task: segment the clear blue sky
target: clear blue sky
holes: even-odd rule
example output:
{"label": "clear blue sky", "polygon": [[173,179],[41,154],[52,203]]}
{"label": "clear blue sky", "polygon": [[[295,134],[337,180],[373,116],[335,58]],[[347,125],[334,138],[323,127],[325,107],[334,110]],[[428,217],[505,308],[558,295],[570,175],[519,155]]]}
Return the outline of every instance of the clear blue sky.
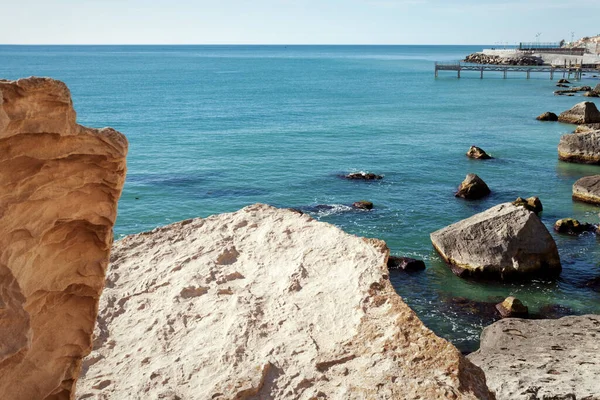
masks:
{"label": "clear blue sky", "polygon": [[600,34],[600,27],[595,22],[600,14],[600,0],[308,0],[37,0],[6,0],[2,6],[2,22],[0,26],[0,44],[480,44],[515,43],[519,41],[535,41],[535,35],[540,32],[540,41],[570,40],[572,30],[576,38]]}

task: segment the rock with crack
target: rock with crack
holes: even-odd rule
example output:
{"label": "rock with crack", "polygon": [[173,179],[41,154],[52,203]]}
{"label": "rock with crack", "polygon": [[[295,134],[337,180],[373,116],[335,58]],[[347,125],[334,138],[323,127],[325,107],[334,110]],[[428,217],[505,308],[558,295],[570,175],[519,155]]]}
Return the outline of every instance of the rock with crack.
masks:
{"label": "rock with crack", "polygon": [[123,135],[109,128],[93,129],[78,126],[69,91],[64,83],[46,78],[28,78],[15,81],[0,80],[0,305],[0,398],[15,400],[72,398],[83,358],[91,351],[92,337],[100,294],[104,285],[106,268],[113,237],[112,229],[117,213],[117,204],[125,178],[127,143]]}
{"label": "rock with crack", "polygon": [[389,251],[382,241],[352,236],[331,225],[313,220],[308,215],[258,204],[233,213],[176,223],[150,232],[127,237],[115,243],[109,277],[113,284],[105,289],[101,302],[96,347],[86,362],[78,389],[79,399],[98,398],[124,399],[135,398],[226,399],[308,399],[313,398],[426,399],[493,399],[486,387],[483,374],[462,356],[456,348],[427,329],[396,293],[389,280],[386,264]]}
{"label": "rock with crack", "polygon": [[563,399],[597,399],[600,392],[600,342],[597,338],[600,334],[600,315],[585,315],[583,316],[570,316],[555,320],[529,320],[509,318],[498,321],[484,329],[481,338],[480,349],[467,357],[485,371],[489,386],[495,391],[498,400]]}
{"label": "rock with crack", "polygon": [[504,203],[432,233],[431,238],[434,247],[449,265],[454,273],[462,277],[501,280],[518,280],[529,279],[534,277],[552,279],[557,277],[562,269],[557,248],[553,238],[535,213],[523,207],[508,203]]}

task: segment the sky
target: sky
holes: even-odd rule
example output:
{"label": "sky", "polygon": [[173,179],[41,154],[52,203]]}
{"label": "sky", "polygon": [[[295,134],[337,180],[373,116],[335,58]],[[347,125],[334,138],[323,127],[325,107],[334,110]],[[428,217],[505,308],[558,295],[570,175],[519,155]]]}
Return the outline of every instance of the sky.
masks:
{"label": "sky", "polygon": [[600,27],[595,22],[600,12],[600,0],[316,0],[51,0],[2,0],[2,20],[0,24],[0,44],[468,44],[513,45],[521,41],[542,41],[570,40],[573,31],[575,38],[600,34]]}

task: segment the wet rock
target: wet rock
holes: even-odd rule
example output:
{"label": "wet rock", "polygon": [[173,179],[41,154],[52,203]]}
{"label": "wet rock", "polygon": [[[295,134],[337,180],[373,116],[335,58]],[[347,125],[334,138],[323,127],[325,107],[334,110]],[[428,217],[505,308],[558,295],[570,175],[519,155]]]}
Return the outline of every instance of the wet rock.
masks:
{"label": "wet rock", "polygon": [[555,113],[549,112],[545,112],[542,114],[535,118],[540,121],[558,121],[558,117]]}
{"label": "wet rock", "polygon": [[426,269],[425,263],[421,260],[416,259],[407,257],[389,256],[387,264],[389,270],[402,270],[407,272],[411,272],[420,271]]}
{"label": "wet rock", "polygon": [[563,84],[557,84],[556,87],[567,88],[570,86]]}
{"label": "wet rock", "polygon": [[479,177],[475,174],[468,174],[465,179],[461,184],[455,194],[456,197],[460,197],[469,200],[473,200],[480,199],[490,194],[490,190],[486,183]]}
{"label": "wet rock", "polygon": [[551,235],[535,213],[510,203],[504,203],[432,233],[431,238],[433,246],[448,264],[457,276],[468,278],[503,280],[525,280],[535,277],[546,279],[556,278],[560,274],[561,265],[557,247]]}
{"label": "wet rock", "polygon": [[502,317],[503,318],[526,318],[528,315],[528,307],[524,305],[520,300],[512,296],[506,298],[503,302],[497,304],[496,308]]}
{"label": "wet rock", "polygon": [[563,135],[560,140],[558,147],[558,156],[561,161],[586,164],[600,164],[600,130],[595,131],[579,132],[580,133]]}
{"label": "wet rock", "polygon": [[600,292],[600,276],[590,279],[583,284],[583,288],[584,287],[588,288],[596,292]]}
{"label": "wet rock", "polygon": [[574,310],[568,307],[558,304],[548,304],[541,307],[538,311],[533,317],[540,319],[557,319],[575,314]]}
{"label": "wet rock", "polygon": [[560,84],[570,84],[571,82],[566,79],[562,78],[563,79],[559,79],[557,83]]}
{"label": "wet rock", "polygon": [[600,97],[600,93],[593,91],[588,91],[582,94],[584,95],[582,96],[587,97]]}
{"label": "wet rock", "polygon": [[383,176],[372,173],[362,172],[354,172],[356,173],[352,173],[345,175],[346,180],[347,179],[354,180],[378,180],[383,179]]}
{"label": "wet rock", "polygon": [[541,201],[538,197],[534,196],[535,197],[530,197],[526,199],[519,197],[511,204],[523,207],[533,212],[539,216],[543,210],[543,206]]}
{"label": "wet rock", "polygon": [[570,316],[555,320],[530,320],[509,318],[501,320],[485,328],[482,333],[480,349],[466,357],[484,370],[489,387],[495,391],[497,400],[570,399],[597,399],[600,392],[600,343],[598,339],[600,324],[600,315],[585,315],[583,316]]}
{"label": "wet rock", "polygon": [[562,122],[574,124],[579,124],[596,123],[600,122],[600,113],[596,106],[593,102],[585,101],[587,102],[581,102],[572,107],[571,109],[563,112],[559,115],[558,120]]}
{"label": "wet rock", "polygon": [[593,175],[584,177],[576,181],[573,186],[573,190],[572,199],[593,204],[600,204],[600,175]]}
{"label": "wet rock", "polygon": [[471,146],[467,153],[466,152],[467,157],[475,159],[480,159],[484,160],[486,159],[490,159],[494,158],[489,155],[482,149],[476,146]]}
{"label": "wet rock", "polygon": [[358,209],[370,210],[373,209],[373,203],[369,201],[362,200],[353,203],[352,207]]}
{"label": "wet rock", "polygon": [[588,223],[582,223],[575,219],[571,218],[565,218],[557,221],[554,225],[554,230],[558,233],[572,235],[577,235],[581,234],[585,232],[591,232],[596,231],[596,226]]}

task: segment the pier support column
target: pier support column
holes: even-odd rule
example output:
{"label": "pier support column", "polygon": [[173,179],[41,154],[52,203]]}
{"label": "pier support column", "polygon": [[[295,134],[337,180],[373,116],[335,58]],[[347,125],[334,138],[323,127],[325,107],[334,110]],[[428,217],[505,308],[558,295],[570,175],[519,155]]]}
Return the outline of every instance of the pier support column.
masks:
{"label": "pier support column", "polygon": [[483,73],[484,69],[485,68],[481,67],[480,72],[480,79],[484,78],[483,77]]}
{"label": "pier support column", "polygon": [[529,78],[530,80],[530,71],[532,70],[528,69],[526,75],[528,80]]}
{"label": "pier support column", "polygon": [[504,68],[503,74],[503,78],[506,79],[507,75],[507,68]]}
{"label": "pier support column", "polygon": [[554,68],[551,68],[550,73],[550,79],[553,80],[554,72]]}
{"label": "pier support column", "polygon": [[461,72],[460,67],[457,71],[457,78],[460,78]]}

